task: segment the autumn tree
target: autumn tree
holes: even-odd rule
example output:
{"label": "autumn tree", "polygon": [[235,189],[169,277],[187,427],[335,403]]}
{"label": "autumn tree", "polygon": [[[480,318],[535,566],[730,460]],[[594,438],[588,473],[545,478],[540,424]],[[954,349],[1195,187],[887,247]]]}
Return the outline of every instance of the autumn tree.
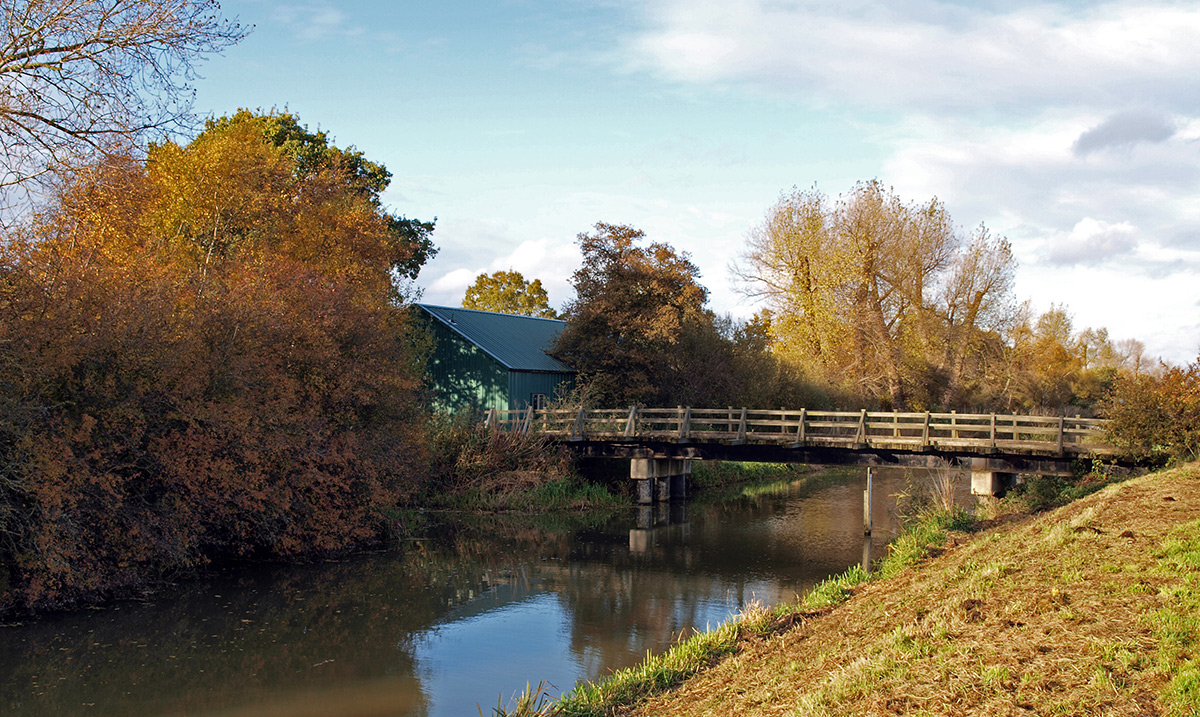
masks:
{"label": "autumn tree", "polygon": [[462,304],[462,308],[547,318],[557,318],[557,313],[549,306],[548,296],[539,278],[528,282],[521,272],[511,271],[497,271],[490,274],[480,274],[475,281],[466,291]]}
{"label": "autumn tree", "polygon": [[378,196],[387,187],[391,175],[384,166],[369,161],[352,148],[344,150],[331,146],[325,133],[310,133],[292,114],[255,114],[243,109],[232,116],[209,121],[204,131],[185,147],[169,142],[151,146],[147,164],[151,179],[164,187],[151,215],[157,233],[183,245],[192,260],[202,264],[267,247],[287,252],[299,260],[339,271],[368,272],[380,287],[394,287],[396,277],[415,278],[422,265],[435,253],[430,237],[434,224],[395,216],[384,209]]}
{"label": "autumn tree", "polygon": [[699,323],[712,323],[711,313],[705,308],[708,291],[697,282],[698,270],[688,256],[659,241],[643,245],[645,233],[630,226],[596,223],[594,232],[579,234],[577,240],[584,260],[571,279],[577,295],[564,309],[568,323],[553,353],[578,371],[580,381],[588,386],[594,400],[603,405],[625,405],[632,403],[663,405],[677,398],[667,389],[683,371],[687,358],[680,350],[681,338]]}
{"label": "autumn tree", "polygon": [[0,187],[20,184],[49,171],[80,166],[98,153],[119,152],[140,142],[148,131],[178,128],[190,115],[190,84],[197,61],[240,40],[245,32],[238,24],[222,18],[217,0],[0,0],[3,40],[0,57]]}
{"label": "autumn tree", "polygon": [[340,550],[379,535],[391,507],[421,485],[422,408],[418,399],[421,359],[407,315],[392,283],[398,272],[421,249],[395,241],[390,217],[363,189],[356,173],[337,162],[307,169],[262,130],[269,117],[216,123],[190,144],[153,146],[146,160],[109,156],[74,174],[28,225],[0,242],[0,381],[6,388],[0,410],[0,609],[15,605],[60,606],[93,596],[135,591],[163,576],[224,554],[281,556]]}
{"label": "autumn tree", "polygon": [[782,354],[811,374],[847,388],[864,400],[875,400],[894,407],[939,405],[953,400],[979,333],[1001,318],[1011,290],[1012,256],[1005,240],[992,238],[982,227],[966,248],[943,205],[935,199],[923,204],[907,203],[877,181],[859,183],[851,192],[832,201],[816,189],[786,193],[752,232],[736,272],[750,295],[766,299],[775,317],[771,328]]}
{"label": "autumn tree", "polygon": [[1114,388],[1103,405],[1103,415],[1111,420],[1109,436],[1115,445],[1138,457],[1174,457],[1184,460],[1194,460],[1200,453],[1200,359],[1183,367],[1165,365],[1158,374],[1126,372],[1117,377]]}
{"label": "autumn tree", "polygon": [[392,261],[392,271],[401,279],[416,279],[420,269],[437,254],[431,237],[435,224],[394,214],[383,207],[381,195],[390,185],[392,174],[384,165],[371,161],[354,147],[340,148],[333,145],[327,133],[321,130],[313,131],[301,124],[295,115],[285,112],[255,113],[242,109],[233,115],[208,121],[204,132],[190,144],[196,144],[209,135],[220,135],[238,131],[238,127],[248,125],[263,135],[272,146],[279,148],[292,164],[293,182],[321,182],[323,177],[335,176],[340,189],[366,200],[376,215],[388,223],[386,240]]}
{"label": "autumn tree", "polygon": [[[943,406],[966,405],[970,396],[980,396],[988,392],[979,382],[966,380],[969,374],[979,377],[985,376],[982,366],[987,356],[995,353],[996,340],[1013,319],[1012,297],[1015,269],[1015,263],[1009,242],[1001,237],[993,237],[982,224],[954,258],[943,286],[939,308],[944,318],[944,338],[941,365],[947,366],[948,380],[942,399]],[[932,341],[926,341],[926,346],[937,345]]]}

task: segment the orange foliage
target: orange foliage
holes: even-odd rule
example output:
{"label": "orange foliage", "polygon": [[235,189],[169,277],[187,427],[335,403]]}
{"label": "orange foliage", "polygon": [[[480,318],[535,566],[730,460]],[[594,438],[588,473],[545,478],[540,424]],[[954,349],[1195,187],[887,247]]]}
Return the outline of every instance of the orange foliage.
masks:
{"label": "orange foliage", "polygon": [[342,549],[378,535],[389,508],[418,487],[413,476],[420,474],[419,357],[410,345],[407,311],[397,304],[390,273],[398,249],[387,241],[387,218],[332,166],[304,174],[260,133],[235,126],[186,147],[154,147],[148,164],[116,159],[79,174],[29,227],[0,244],[0,508],[0,611],[19,606],[48,607],[138,589],[221,554],[289,555]]}

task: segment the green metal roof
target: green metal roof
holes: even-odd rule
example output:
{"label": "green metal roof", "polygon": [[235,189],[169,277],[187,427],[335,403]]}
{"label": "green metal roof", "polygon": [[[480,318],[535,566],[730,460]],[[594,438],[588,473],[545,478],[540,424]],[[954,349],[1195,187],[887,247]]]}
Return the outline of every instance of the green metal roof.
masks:
{"label": "green metal roof", "polygon": [[510,370],[526,371],[575,373],[573,369],[547,354],[567,322],[558,320],[465,309],[415,304],[443,325],[472,343]]}

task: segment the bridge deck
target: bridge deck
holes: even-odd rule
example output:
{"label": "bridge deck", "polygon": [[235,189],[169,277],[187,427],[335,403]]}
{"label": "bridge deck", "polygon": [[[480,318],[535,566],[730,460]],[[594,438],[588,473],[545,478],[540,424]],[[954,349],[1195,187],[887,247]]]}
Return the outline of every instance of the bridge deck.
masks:
{"label": "bridge deck", "polygon": [[696,408],[652,409],[634,407],[627,409],[566,409],[507,411],[489,411],[487,423],[497,429],[537,433],[568,441],[627,443],[655,443],[747,445],[799,448],[837,448],[863,450],[971,453],[1066,457],[1110,457],[1119,451],[1105,441],[1106,420],[1100,419],[992,414],[838,411],[719,409]]}

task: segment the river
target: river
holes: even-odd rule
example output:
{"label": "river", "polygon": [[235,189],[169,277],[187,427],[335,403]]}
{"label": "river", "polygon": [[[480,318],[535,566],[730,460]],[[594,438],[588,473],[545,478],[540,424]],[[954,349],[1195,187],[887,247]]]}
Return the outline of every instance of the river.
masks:
{"label": "river", "polygon": [[391,550],[313,565],[239,565],[211,573],[143,602],[126,602],[0,627],[0,711],[7,715],[392,715],[432,717],[487,714],[531,683],[545,680],[551,695],[641,661],[648,650],[661,651],[680,635],[719,624],[755,601],[768,604],[793,598],[824,578],[880,555],[896,532],[895,494],[904,488],[903,472],[875,471],[873,537],[863,538],[862,473],[834,480],[811,480],[679,505],[563,517],[428,515],[418,535]]}

